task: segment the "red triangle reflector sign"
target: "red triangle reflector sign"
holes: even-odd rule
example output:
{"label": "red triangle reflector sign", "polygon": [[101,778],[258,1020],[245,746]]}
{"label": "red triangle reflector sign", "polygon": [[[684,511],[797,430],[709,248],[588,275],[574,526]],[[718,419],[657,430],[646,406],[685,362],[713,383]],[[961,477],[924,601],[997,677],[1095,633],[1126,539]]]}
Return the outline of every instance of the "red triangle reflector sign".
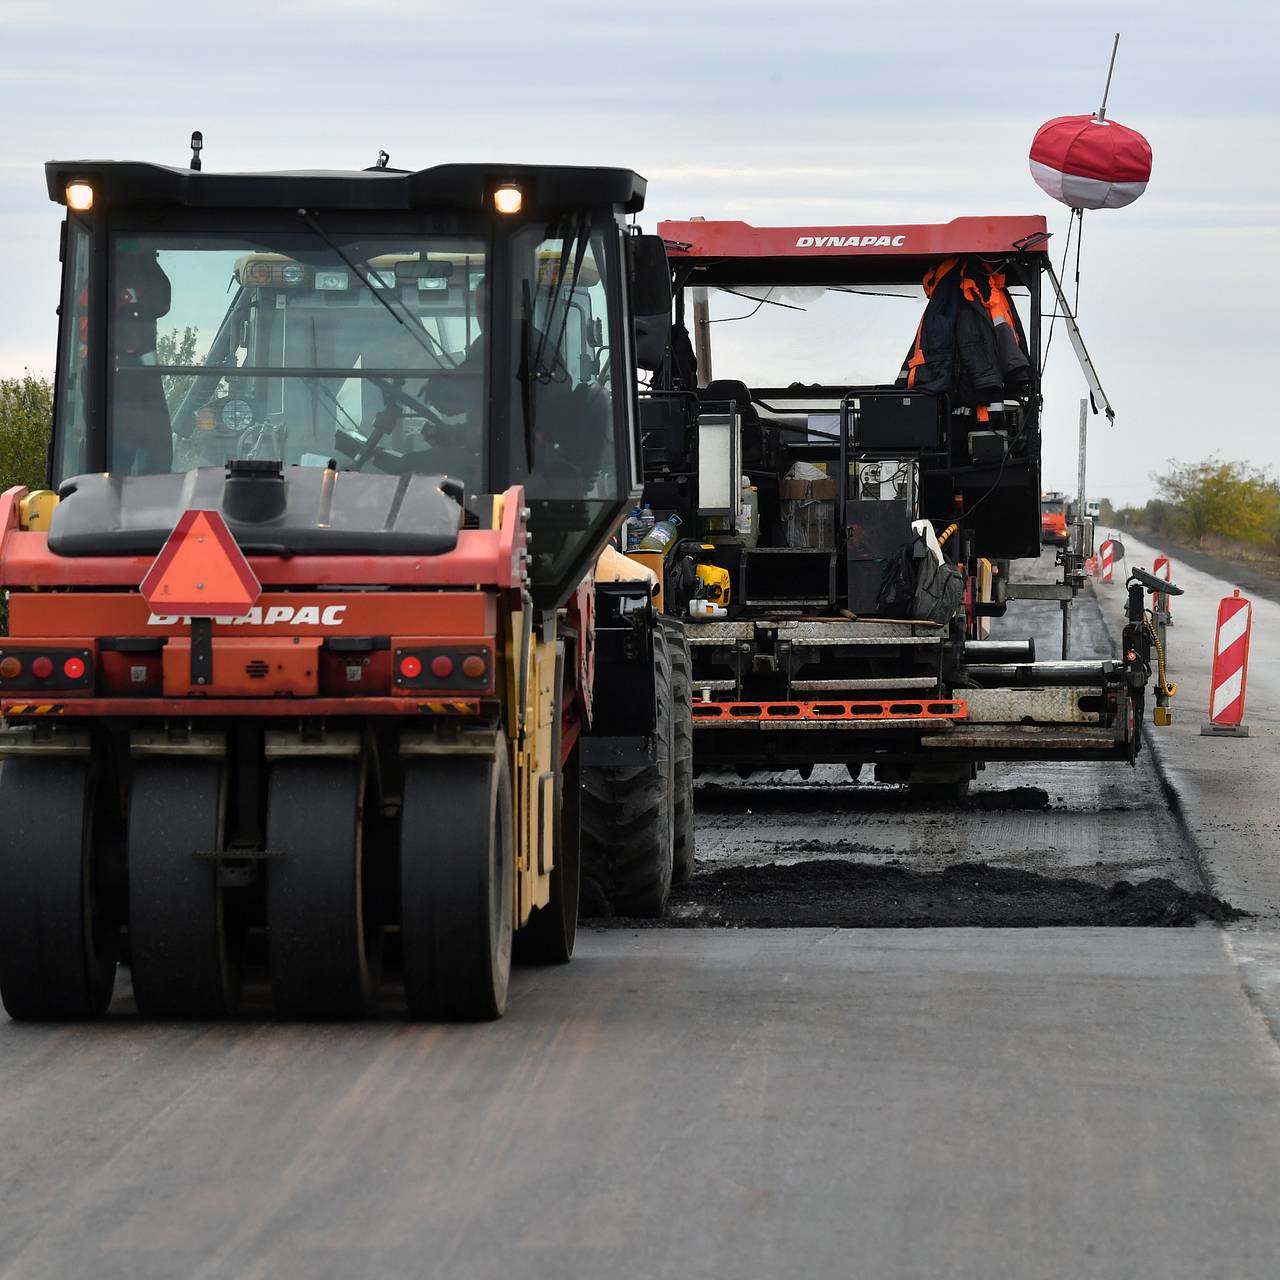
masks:
{"label": "red triangle reflector sign", "polygon": [[261,593],[261,586],[219,511],[189,510],[184,512],[140,585],[141,594],[156,613],[197,617],[239,617],[247,614]]}

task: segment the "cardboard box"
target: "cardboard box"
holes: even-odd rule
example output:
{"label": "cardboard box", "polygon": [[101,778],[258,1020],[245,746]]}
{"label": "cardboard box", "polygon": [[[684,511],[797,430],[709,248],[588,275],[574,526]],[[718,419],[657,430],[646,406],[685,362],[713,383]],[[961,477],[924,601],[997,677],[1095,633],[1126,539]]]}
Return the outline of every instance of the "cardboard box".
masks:
{"label": "cardboard box", "polygon": [[833,501],[835,494],[835,480],[829,477],[807,479],[783,479],[780,483],[780,499],[787,501]]}

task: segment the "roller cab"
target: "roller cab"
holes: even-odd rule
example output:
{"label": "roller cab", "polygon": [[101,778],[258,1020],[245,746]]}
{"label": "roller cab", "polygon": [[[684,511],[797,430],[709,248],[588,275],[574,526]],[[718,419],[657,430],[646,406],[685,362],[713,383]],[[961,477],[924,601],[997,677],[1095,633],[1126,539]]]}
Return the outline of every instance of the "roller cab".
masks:
{"label": "roller cab", "polygon": [[245,991],[289,1017],[356,1017],[401,994],[413,1016],[474,1019],[502,1013],[513,950],[542,962],[568,959],[577,923],[581,738],[591,725],[592,565],[640,487],[631,306],[636,254],[623,220],[642,206],[645,182],[626,169],[459,165],[408,172],[222,174],[134,163],[75,161],[47,165],[50,198],[66,206],[54,429],[47,494],[11,490],[0,499],[0,582],[8,598],[8,634],[0,642],[0,997],[15,1018],[89,1016],[105,1009],[122,956],[143,1014],[203,1018],[231,1013]]}

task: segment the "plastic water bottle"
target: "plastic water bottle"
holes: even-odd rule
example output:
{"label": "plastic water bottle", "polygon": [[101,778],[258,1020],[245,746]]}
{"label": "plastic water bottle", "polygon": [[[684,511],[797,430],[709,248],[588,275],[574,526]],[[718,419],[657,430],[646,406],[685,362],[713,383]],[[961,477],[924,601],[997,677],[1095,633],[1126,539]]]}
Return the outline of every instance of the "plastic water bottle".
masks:
{"label": "plastic water bottle", "polygon": [[639,549],[660,552],[665,556],[678,539],[678,528],[681,523],[680,517],[675,512],[665,519],[655,524],[642,541]]}
{"label": "plastic water bottle", "polygon": [[635,513],[635,520],[629,531],[628,550],[643,548],[646,540],[656,527],[657,521],[656,516],[649,502],[645,502],[642,508]]}
{"label": "plastic water bottle", "polygon": [[744,546],[755,547],[758,541],[759,521],[759,504],[758,493],[747,476],[742,476],[741,481],[740,502],[737,526],[737,533]]}
{"label": "plastic water bottle", "polygon": [[632,508],[622,527],[622,546],[625,551],[635,550],[639,544],[640,537],[638,520],[640,516],[640,507]]}

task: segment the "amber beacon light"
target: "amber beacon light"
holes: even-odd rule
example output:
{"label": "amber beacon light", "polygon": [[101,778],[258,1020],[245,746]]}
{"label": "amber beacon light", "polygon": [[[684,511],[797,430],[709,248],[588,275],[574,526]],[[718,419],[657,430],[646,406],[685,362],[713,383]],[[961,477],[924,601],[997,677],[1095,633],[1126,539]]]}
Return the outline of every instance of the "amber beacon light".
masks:
{"label": "amber beacon light", "polygon": [[92,209],[94,202],[94,191],[91,185],[85,182],[70,182],[65,189],[66,204],[70,209],[81,212],[85,212]]}
{"label": "amber beacon light", "polygon": [[522,207],[523,195],[520,187],[513,184],[504,184],[495,189],[493,195],[494,207],[500,214],[511,215],[519,213]]}

